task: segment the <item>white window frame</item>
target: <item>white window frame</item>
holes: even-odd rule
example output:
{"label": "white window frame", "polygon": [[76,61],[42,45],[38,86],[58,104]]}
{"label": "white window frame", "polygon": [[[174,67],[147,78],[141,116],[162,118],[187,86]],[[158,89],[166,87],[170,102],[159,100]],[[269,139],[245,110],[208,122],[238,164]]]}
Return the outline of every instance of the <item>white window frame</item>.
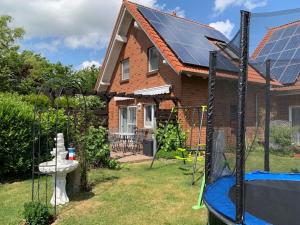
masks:
{"label": "white window frame", "polygon": [[295,108],[300,108],[300,105],[290,105],[289,108],[289,122],[293,123],[292,122],[292,109]]}
{"label": "white window frame", "polygon": [[[300,105],[290,105],[289,108],[289,121],[291,124],[291,126],[293,126],[292,115],[292,109],[295,108],[300,108]],[[299,144],[298,142],[297,144]],[[293,140],[294,142],[294,139]]]}
{"label": "white window frame", "polygon": [[[155,105],[153,104],[148,104],[144,105],[144,128],[153,129],[154,129],[155,121]],[[146,107],[151,107],[151,124],[148,124],[146,121]]]}
{"label": "white window frame", "polygon": [[[122,81],[130,80],[129,79],[130,75],[130,65],[129,58],[125,59],[121,61],[122,69]],[[128,73],[129,74],[125,74],[124,69],[125,71],[124,64],[127,63],[128,63]],[[124,76],[126,75],[126,77]]]}
{"label": "white window frame", "polygon": [[[148,72],[153,72],[158,70],[159,64],[159,53],[156,47],[154,45],[152,48],[151,46],[148,50]],[[157,54],[157,68],[151,68],[151,57],[152,59],[151,55],[152,57],[151,52],[152,50],[156,50]]]}
{"label": "white window frame", "polygon": [[[128,129],[129,125],[131,126],[135,126],[136,128],[137,122],[137,107],[135,106],[120,106],[119,109],[119,133],[122,134],[134,134],[134,132],[130,133],[129,133]],[[126,132],[123,132],[122,129],[122,115],[121,111],[122,109],[126,109],[127,111],[127,117]],[[130,120],[130,110],[128,109],[133,108],[135,109],[135,123],[131,123],[129,122]]]}

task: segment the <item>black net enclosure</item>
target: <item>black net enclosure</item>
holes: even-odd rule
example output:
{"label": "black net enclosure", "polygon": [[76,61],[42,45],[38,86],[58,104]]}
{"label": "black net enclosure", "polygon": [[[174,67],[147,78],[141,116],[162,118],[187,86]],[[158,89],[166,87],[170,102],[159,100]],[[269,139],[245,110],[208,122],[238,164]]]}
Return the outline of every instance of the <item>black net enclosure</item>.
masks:
{"label": "black net enclosure", "polygon": [[282,11],[261,13],[253,13],[241,11],[240,29],[232,39],[225,41],[211,40],[216,46],[215,51],[210,52],[209,68],[206,146],[206,160],[205,164],[206,174],[206,188],[204,194],[204,200],[209,210],[210,214],[227,224],[299,224],[300,216],[296,209],[300,206],[300,172],[300,61],[300,8]]}

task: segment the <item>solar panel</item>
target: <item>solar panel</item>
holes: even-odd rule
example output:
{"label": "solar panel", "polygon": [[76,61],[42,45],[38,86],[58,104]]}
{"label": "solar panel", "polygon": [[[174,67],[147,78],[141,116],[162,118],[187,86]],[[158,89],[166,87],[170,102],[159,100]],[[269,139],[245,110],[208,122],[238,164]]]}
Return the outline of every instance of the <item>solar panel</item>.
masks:
{"label": "solar panel", "polygon": [[272,68],[271,71],[272,78],[276,78],[275,79],[280,81],[280,77],[281,77],[284,70],[285,70],[285,66],[282,67]]}
{"label": "solar panel", "polygon": [[297,79],[300,72],[300,64],[296,64],[292,65],[289,65],[285,71],[284,72],[284,76],[282,76],[282,82],[286,83],[284,84],[289,84],[294,83]]}
{"label": "solar panel", "polygon": [[299,24],[297,29],[294,34],[300,34],[300,24]]}
{"label": "solar panel", "polygon": [[[221,41],[227,43],[228,41],[226,37],[218,31],[200,24],[173,16],[151,9],[142,6],[138,6],[138,9],[141,13],[152,26],[164,40],[177,56],[183,63],[195,65],[209,67],[209,51],[217,50],[216,46],[209,41],[208,38]],[[225,57],[220,59],[229,62],[223,62],[224,70],[237,71],[236,66],[230,62],[230,60]]]}
{"label": "solar panel", "polygon": [[294,36],[290,38],[288,43],[285,48],[286,49],[291,49],[298,48],[300,45],[300,34],[295,36]]}
{"label": "solar panel", "polygon": [[290,26],[274,31],[270,39],[261,50],[256,59],[254,64],[257,69],[264,73],[265,71],[265,65],[264,61],[270,58],[271,62],[271,76],[275,78],[284,84],[289,84],[294,83],[297,79],[300,73],[300,23],[295,25]]}
{"label": "solar panel", "polygon": [[286,51],[282,52],[278,59],[274,65],[274,67],[284,66],[284,65],[288,64],[291,59],[293,56],[295,52],[295,49],[293,49]]}
{"label": "solar panel", "polygon": [[270,53],[271,50],[274,46],[276,42],[271,42],[273,43],[267,43],[262,50],[261,50],[259,55],[261,56],[264,55],[268,55],[266,54]]}
{"label": "solar panel", "polygon": [[283,32],[283,30],[276,30],[278,31],[274,31],[269,41],[272,42],[270,41],[275,41],[279,39],[280,39],[281,36]]}
{"label": "solar panel", "polygon": [[183,61],[187,63],[197,65],[198,63],[194,57],[190,54],[184,46],[180,44],[175,42],[170,42],[170,41],[168,42],[170,46],[176,53],[181,61]]}
{"label": "solar panel", "polygon": [[257,56],[256,62],[261,63],[263,63],[265,61],[266,57],[267,56],[259,56],[258,58]]}
{"label": "solar panel", "polygon": [[283,39],[276,41],[276,43],[273,48],[272,47],[271,53],[280,52],[283,50],[289,39],[288,38],[284,38],[286,39]]}
{"label": "solar panel", "polygon": [[290,36],[294,33],[297,28],[297,25],[293,25],[295,26],[290,26],[285,29],[284,30],[284,31],[282,35],[283,38],[289,36]]}

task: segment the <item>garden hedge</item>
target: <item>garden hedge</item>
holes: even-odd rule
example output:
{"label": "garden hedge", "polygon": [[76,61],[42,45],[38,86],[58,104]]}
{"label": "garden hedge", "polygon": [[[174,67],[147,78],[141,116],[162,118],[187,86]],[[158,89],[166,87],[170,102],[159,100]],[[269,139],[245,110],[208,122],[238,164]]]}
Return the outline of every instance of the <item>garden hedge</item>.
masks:
{"label": "garden hedge", "polygon": [[[32,146],[34,114],[34,105],[28,101],[24,100],[24,97],[17,94],[5,93],[0,93],[0,177],[13,176],[18,175],[29,174],[31,169],[32,161]],[[55,129],[56,112],[53,108],[46,112],[41,113],[40,119],[41,123],[39,124],[35,123],[36,129],[40,129],[41,135],[41,160],[47,158],[47,153],[48,151],[46,145],[46,136],[48,135],[53,145],[53,140]],[[62,109],[57,112],[58,118],[58,123],[57,128],[59,132],[64,132],[66,128],[67,117]]]}

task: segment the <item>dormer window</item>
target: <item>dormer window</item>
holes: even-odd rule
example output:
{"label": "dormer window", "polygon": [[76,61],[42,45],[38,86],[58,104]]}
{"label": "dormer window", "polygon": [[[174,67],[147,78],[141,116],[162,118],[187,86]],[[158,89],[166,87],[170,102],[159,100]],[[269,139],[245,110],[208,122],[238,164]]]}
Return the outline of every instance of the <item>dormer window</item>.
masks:
{"label": "dormer window", "polygon": [[121,62],[122,66],[122,81],[127,80],[129,80],[129,59],[126,59]]}
{"label": "dormer window", "polygon": [[148,71],[151,72],[158,70],[159,58],[159,54],[157,49],[155,48],[157,47],[153,47],[149,48],[148,52],[149,66]]}

